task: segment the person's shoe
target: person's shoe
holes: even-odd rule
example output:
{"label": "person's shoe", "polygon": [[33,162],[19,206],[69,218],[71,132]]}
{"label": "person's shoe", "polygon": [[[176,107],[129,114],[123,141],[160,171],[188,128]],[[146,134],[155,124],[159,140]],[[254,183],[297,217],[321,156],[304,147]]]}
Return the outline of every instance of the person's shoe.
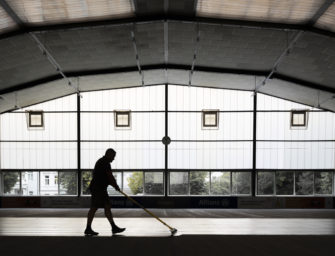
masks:
{"label": "person's shoe", "polygon": [[114,234],[124,232],[126,228],[120,228],[116,226],[112,228],[112,233]]}
{"label": "person's shoe", "polygon": [[95,236],[99,234],[99,233],[94,231],[91,229],[86,228],[84,232],[85,235],[88,236]]}

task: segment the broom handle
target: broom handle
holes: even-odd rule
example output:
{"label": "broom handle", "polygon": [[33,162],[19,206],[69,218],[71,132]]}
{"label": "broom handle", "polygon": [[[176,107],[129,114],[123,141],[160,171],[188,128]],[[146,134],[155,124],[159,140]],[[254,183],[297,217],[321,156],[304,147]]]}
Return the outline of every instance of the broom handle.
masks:
{"label": "broom handle", "polygon": [[125,196],[138,206],[140,207],[150,215],[155,218],[170,229],[171,231],[173,228],[163,221],[148,210],[135,200],[129,196],[124,192],[120,190],[119,192]]}

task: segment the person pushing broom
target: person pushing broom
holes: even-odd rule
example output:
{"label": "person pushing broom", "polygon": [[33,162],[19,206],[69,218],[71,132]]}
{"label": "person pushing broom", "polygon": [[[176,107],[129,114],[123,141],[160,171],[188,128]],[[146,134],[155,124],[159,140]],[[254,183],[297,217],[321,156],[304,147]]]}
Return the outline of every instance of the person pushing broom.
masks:
{"label": "person pushing broom", "polygon": [[121,191],[113,175],[110,164],[114,159],[116,155],[115,149],[110,148],[106,150],[105,155],[96,162],[93,172],[93,178],[89,186],[91,194],[91,205],[87,217],[87,225],[84,234],[90,236],[98,235],[98,232],[93,231],[91,227],[92,222],[94,218],[95,213],[98,208],[104,208],[105,215],[111,225],[113,235],[114,234],[124,232],[126,228],[121,228],[116,225],[113,219],[111,209],[111,205],[108,194],[107,189],[108,185],[112,185],[117,191]]}

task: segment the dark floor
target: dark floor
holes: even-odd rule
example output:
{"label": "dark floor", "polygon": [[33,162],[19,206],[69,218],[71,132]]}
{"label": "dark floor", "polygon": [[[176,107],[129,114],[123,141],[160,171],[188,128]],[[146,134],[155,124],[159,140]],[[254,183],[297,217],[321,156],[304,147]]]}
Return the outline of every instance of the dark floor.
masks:
{"label": "dark floor", "polygon": [[234,256],[271,256],[333,256],[335,236],[242,236],[238,235],[234,236],[188,236],[170,237],[105,237],[96,237],[92,238],[82,237],[0,237],[1,256],[30,256],[45,255],[49,256],[70,255],[86,256],[99,255],[116,255],[120,256],[129,255],[134,256],[139,255],[152,256],[178,255],[207,256],[229,255]]}

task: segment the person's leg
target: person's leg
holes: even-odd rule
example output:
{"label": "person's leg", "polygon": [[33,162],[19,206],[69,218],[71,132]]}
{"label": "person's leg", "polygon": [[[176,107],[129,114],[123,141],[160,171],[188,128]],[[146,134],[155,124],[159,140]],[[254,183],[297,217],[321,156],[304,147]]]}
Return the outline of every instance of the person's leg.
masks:
{"label": "person's leg", "polygon": [[88,213],[87,218],[87,224],[86,229],[91,229],[91,225],[94,218],[94,216],[97,210],[97,208],[91,207]]}
{"label": "person's leg", "polygon": [[113,219],[113,216],[111,210],[111,205],[109,203],[105,203],[104,207],[104,211],[105,215],[109,222],[112,228],[116,227],[116,225]]}
{"label": "person's leg", "polygon": [[111,207],[110,203],[105,203],[104,209],[105,211],[105,215],[109,222],[112,228],[112,230],[113,234],[117,233],[121,233],[121,232],[125,231],[125,228],[119,228],[115,223],[113,219],[112,213],[111,211]]}

